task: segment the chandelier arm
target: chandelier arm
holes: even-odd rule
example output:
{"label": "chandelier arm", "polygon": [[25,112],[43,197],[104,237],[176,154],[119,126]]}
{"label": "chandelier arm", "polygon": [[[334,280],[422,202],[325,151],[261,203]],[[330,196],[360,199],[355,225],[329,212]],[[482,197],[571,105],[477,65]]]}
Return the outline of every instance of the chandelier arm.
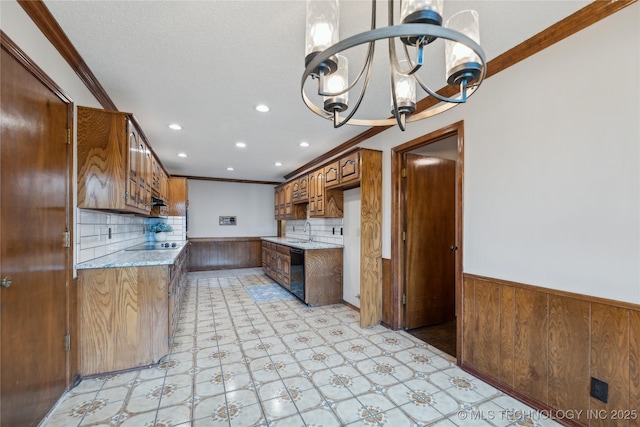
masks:
{"label": "chandelier arm", "polygon": [[[463,103],[467,101],[468,96],[466,96],[466,90],[464,96],[455,98],[451,97],[452,98],[445,97],[432,90],[426,85],[425,85],[420,77],[414,74],[414,77],[418,83],[421,88],[429,95],[443,102],[459,103]],[[464,88],[466,89],[466,84]]]}
{"label": "chandelier arm", "polygon": [[[389,61],[390,65],[389,70],[389,76],[391,85],[392,109],[393,114],[400,129],[404,132],[406,120],[404,117],[404,114],[401,114],[398,108],[398,104],[397,100],[395,79],[394,74],[394,70],[397,66],[399,72],[399,63],[397,59],[395,48],[395,43],[393,38],[388,38],[389,48]],[[389,15],[393,14],[392,13],[392,0],[389,6]]]}
{"label": "chandelier arm", "polygon": [[416,59],[415,64],[411,59],[408,49],[407,45],[403,43],[403,47],[405,52],[405,57],[408,62],[412,68],[406,75],[414,75],[422,67],[424,58],[424,51],[423,49],[424,45],[420,42],[417,47]]}
{"label": "chandelier arm", "polygon": [[371,69],[372,57],[368,59],[369,65],[367,68],[367,71],[364,82],[357,101],[355,105],[351,110],[347,116],[336,126],[334,121],[334,128],[340,127],[350,121],[353,116],[358,109],[363,99],[365,93],[368,86],[371,74]]}

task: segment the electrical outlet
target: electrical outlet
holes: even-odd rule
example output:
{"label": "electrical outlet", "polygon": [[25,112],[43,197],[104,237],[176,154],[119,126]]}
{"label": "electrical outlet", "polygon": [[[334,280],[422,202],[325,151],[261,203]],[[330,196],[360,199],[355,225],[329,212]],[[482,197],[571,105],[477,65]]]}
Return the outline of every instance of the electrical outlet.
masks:
{"label": "electrical outlet", "polygon": [[335,235],[335,227],[333,227],[332,230],[332,234]]}
{"label": "electrical outlet", "polygon": [[595,378],[591,377],[591,382],[590,395],[595,398],[605,403],[609,402],[608,401],[608,383]]}
{"label": "electrical outlet", "polygon": [[108,239],[111,239],[112,237],[112,230],[110,226],[108,229]]}

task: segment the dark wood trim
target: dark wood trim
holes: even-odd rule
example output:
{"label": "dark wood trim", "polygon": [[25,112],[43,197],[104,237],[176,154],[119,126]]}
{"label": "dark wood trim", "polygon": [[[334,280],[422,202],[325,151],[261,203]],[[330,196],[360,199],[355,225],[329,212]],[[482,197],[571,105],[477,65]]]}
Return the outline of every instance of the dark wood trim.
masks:
{"label": "dark wood trim", "polygon": [[[391,149],[391,176],[392,180],[391,191],[391,211],[392,215],[391,222],[391,257],[394,261],[391,267],[391,274],[393,286],[393,310],[391,327],[396,330],[403,328],[403,307],[401,301],[404,290],[402,286],[403,282],[404,251],[401,236],[404,229],[403,217],[404,217],[402,168],[403,154],[414,149],[445,139],[454,135],[458,136],[458,149],[456,196],[456,203],[460,208],[460,212],[456,212],[457,218],[456,227],[460,230],[456,236],[456,244],[458,248],[456,259],[456,293],[460,294],[460,285],[462,274],[462,199],[463,190],[462,183],[463,160],[461,156],[463,152],[463,121],[451,125],[422,136]],[[459,300],[455,301],[459,311]]]}
{"label": "dark wood trim", "polygon": [[117,108],[88,66],[68,38],[43,1],[39,0],[17,0],[20,5],[25,11],[36,25],[63,57],[90,91],[105,109],[117,111]]}
{"label": "dark wood trim", "polygon": [[[576,12],[505,52],[487,63],[487,78],[496,74],[572,35],[638,1],[636,0],[619,0],[615,1],[594,1]],[[370,128],[322,155],[284,176],[285,179],[289,179],[305,171],[378,134],[394,126],[382,126]],[[428,96],[418,101],[416,114],[434,106],[439,102],[432,97]],[[457,87],[446,86],[437,91],[440,95],[448,97],[454,96],[459,91]]]}
{"label": "dark wood trim", "polygon": [[219,178],[211,177],[207,177],[184,175],[172,175],[172,177],[187,178],[185,179],[193,180],[212,181],[221,182],[240,183],[251,184],[274,185],[279,185],[283,182],[267,181],[248,180],[236,179]]}
{"label": "dark wood trim", "polygon": [[640,304],[636,304],[624,301],[614,300],[566,291],[539,286],[499,279],[468,273],[464,272],[464,278],[474,279],[486,281],[508,286],[512,286],[518,288],[560,296],[564,297],[573,298],[594,303],[603,304],[624,309],[634,310],[640,312]]}
{"label": "dark wood trim", "polygon": [[[65,93],[63,89],[58,86],[41,68],[27,56],[25,52],[21,50],[9,36],[0,29],[0,41],[2,48],[19,62],[33,75],[42,82],[54,93],[62,100],[66,103],[73,103],[73,101],[69,95]],[[71,116],[69,125],[72,125],[73,121],[73,116]]]}

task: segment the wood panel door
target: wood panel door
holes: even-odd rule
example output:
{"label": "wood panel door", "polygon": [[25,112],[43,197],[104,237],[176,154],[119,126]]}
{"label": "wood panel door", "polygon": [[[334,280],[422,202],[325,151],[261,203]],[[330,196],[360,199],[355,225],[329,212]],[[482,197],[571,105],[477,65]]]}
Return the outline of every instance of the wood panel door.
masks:
{"label": "wood panel door", "polygon": [[441,323],[455,319],[455,248],[455,221],[455,161],[406,153],[405,160],[406,177],[405,182],[405,228],[406,232],[405,251],[405,292],[406,296],[405,315],[405,328],[409,329]]}
{"label": "wood panel door", "polygon": [[0,275],[13,280],[10,287],[0,287],[0,384],[0,426],[36,426],[64,392],[67,382],[67,354],[65,350],[65,336],[67,332],[67,285],[70,275],[70,249],[63,244],[64,232],[69,231],[70,205],[69,179],[71,167],[70,146],[67,142],[71,114],[70,101],[62,97],[27,59],[16,60],[12,54],[18,50],[3,34],[1,60],[1,135],[0,139],[1,187],[0,210]]}

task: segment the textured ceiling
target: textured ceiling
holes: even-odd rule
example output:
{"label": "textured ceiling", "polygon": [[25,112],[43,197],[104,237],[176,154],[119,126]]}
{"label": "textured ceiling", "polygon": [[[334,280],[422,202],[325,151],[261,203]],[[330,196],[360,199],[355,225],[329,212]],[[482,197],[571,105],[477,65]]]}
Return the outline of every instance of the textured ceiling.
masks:
{"label": "textured ceiling", "polygon": [[[249,180],[282,181],[284,175],[364,131],[364,127],[348,126],[335,130],[330,122],[318,117],[304,106],[300,93],[300,81],[304,66],[305,1],[86,1],[46,1],[45,3],[116,105],[119,110],[134,113],[153,147],[170,174]],[[457,11],[468,8],[476,9],[480,16],[481,43],[489,60],[509,49],[586,5],[587,1],[560,0],[460,1],[445,2],[445,19]],[[386,45],[379,43],[372,83],[360,110],[370,118],[389,115],[388,73],[385,65]],[[341,1],[340,39],[367,30],[370,23],[370,2],[361,0]],[[439,53],[427,78],[437,90],[443,86],[443,61]],[[378,1],[378,27],[386,24],[386,2]],[[349,62],[354,74],[363,54],[357,50]],[[259,113],[253,108],[262,102],[272,109],[267,113]],[[184,130],[174,132],[167,127],[171,123],[180,123]],[[311,144],[306,149],[298,146],[303,140]],[[248,146],[242,149],[235,146],[239,140]],[[188,153],[188,158],[178,158],[178,152]]]}

